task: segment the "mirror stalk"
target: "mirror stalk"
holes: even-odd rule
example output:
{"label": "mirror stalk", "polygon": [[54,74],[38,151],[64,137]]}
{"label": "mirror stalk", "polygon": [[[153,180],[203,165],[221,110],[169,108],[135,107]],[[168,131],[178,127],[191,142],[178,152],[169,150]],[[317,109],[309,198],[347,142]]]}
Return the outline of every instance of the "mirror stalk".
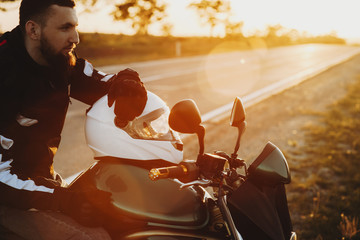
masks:
{"label": "mirror stalk", "polygon": [[198,137],[199,147],[199,156],[203,155],[204,153],[204,142],[205,130],[204,126],[200,125],[199,125],[197,129],[196,133]]}
{"label": "mirror stalk", "polygon": [[238,136],[234,151],[235,152],[231,154],[231,158],[235,160],[236,159],[238,155],[237,153],[240,147],[240,144],[241,138],[246,128],[246,121],[241,122],[237,127],[238,129]]}

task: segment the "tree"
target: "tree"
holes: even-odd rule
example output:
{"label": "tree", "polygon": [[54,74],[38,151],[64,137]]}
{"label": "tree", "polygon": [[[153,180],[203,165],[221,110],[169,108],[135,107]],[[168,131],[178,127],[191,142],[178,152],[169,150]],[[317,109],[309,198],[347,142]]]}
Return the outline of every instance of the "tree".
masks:
{"label": "tree", "polygon": [[226,36],[229,37],[243,37],[242,28],[243,30],[244,22],[239,22],[231,23],[233,22],[228,22],[225,24],[225,28]]}
{"label": "tree", "polygon": [[163,35],[167,37],[172,35],[171,34],[171,33],[173,29],[173,25],[169,23],[166,23],[162,25],[161,31]]}
{"label": "tree", "polygon": [[291,41],[291,35],[289,34],[289,30],[288,30],[281,25],[279,24],[275,25],[271,25],[267,26],[267,34],[265,37],[266,43],[267,41],[268,46],[277,46],[286,45],[290,43]]}
{"label": "tree", "polygon": [[115,5],[116,9],[112,14],[115,20],[129,22],[132,24],[132,28],[136,31],[137,34],[144,35],[148,35],[148,28],[150,24],[163,20],[166,16],[165,10],[167,5],[163,3],[156,0],[123,0],[123,3]]}
{"label": "tree", "polygon": [[[5,3],[18,1],[16,0],[0,0],[0,3]],[[0,6],[0,11],[4,11],[2,12],[7,11],[7,8],[5,7]]]}
{"label": "tree", "polygon": [[226,23],[230,14],[231,10],[230,3],[228,0],[201,0],[190,4],[188,7],[197,9],[201,19],[203,20],[204,24],[209,24],[211,28],[211,35],[213,35],[213,33],[215,26],[222,23]]}

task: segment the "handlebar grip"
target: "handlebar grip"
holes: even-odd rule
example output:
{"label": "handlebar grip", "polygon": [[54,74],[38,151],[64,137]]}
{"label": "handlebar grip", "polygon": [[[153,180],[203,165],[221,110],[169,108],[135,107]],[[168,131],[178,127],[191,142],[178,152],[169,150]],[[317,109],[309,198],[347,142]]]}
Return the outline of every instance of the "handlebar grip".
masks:
{"label": "handlebar grip", "polygon": [[149,175],[150,179],[154,181],[155,181],[159,179],[172,178],[178,178],[182,177],[187,174],[188,170],[187,167],[181,164],[180,165],[168,167],[160,168],[154,168],[150,170]]}

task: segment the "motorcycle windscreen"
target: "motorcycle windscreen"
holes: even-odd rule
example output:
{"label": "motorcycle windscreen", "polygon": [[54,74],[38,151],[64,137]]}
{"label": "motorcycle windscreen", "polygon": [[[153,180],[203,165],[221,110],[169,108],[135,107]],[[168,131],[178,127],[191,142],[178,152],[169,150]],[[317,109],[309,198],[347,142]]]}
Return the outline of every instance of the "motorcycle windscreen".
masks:
{"label": "motorcycle windscreen", "polygon": [[[245,239],[266,239],[281,240],[290,239],[290,235],[292,230],[292,226],[288,210],[284,185],[278,185],[273,187],[265,186],[259,187],[250,181],[246,181],[236,190],[228,200],[230,210],[237,228],[238,230]],[[262,232],[256,231],[260,229]]]}

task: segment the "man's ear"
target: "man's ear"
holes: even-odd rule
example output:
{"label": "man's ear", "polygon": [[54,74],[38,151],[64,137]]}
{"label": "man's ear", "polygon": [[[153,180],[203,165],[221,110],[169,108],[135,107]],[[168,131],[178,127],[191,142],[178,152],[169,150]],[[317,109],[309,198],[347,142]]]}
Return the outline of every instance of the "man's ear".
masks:
{"label": "man's ear", "polygon": [[30,20],[26,22],[25,27],[26,33],[29,38],[33,40],[39,40],[41,36],[41,28],[39,24],[34,21]]}

